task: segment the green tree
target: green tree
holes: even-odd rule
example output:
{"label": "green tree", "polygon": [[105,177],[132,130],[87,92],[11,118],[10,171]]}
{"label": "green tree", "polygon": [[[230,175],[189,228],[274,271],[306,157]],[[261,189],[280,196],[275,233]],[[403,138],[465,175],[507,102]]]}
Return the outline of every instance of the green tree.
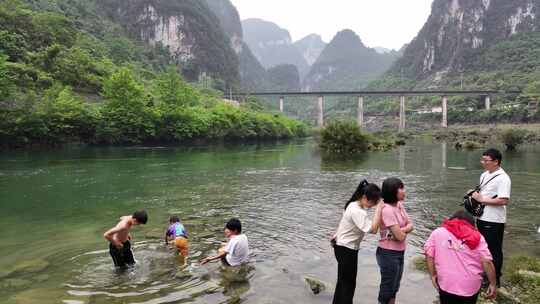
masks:
{"label": "green tree", "polygon": [[12,92],[13,88],[13,83],[10,76],[9,77],[7,66],[7,56],[0,53],[0,101],[2,101],[10,96]]}
{"label": "green tree", "polygon": [[164,72],[159,74],[153,83],[153,94],[157,101],[166,107],[183,107],[199,105],[201,102],[201,95],[198,90],[187,84],[176,70],[175,66],[171,66]]}
{"label": "green tree", "polygon": [[53,87],[46,91],[43,101],[40,105],[38,112],[47,126],[48,130],[47,136],[49,144],[54,144],[80,140],[84,141],[88,141],[94,136],[97,120],[96,113],[92,112],[87,104],[78,96],[72,91],[71,87],[55,84]]}
{"label": "green tree", "polygon": [[114,143],[136,144],[151,140],[155,133],[155,123],[156,115],[152,108],[148,107],[148,100],[145,94],[144,86],[135,79],[132,71],[128,68],[124,67],[111,75],[109,79],[105,80],[103,86],[103,95],[107,101],[101,112],[103,119],[98,129],[98,141],[106,143]]}

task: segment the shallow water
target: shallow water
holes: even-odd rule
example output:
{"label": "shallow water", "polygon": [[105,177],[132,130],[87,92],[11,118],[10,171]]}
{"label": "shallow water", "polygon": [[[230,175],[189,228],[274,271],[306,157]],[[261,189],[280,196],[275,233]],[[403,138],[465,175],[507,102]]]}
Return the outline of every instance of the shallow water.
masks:
{"label": "shallow water", "polygon": [[[418,255],[423,242],[444,217],[455,211],[464,191],[476,184],[481,170],[479,162],[481,151],[457,151],[445,145],[419,141],[393,151],[373,153],[353,161],[322,160],[310,140],[285,144],[247,145],[228,147],[164,148],[76,148],[45,152],[21,152],[5,153],[0,156],[0,203],[2,214],[0,241],[0,298],[9,303],[148,303],[330,303],[336,276],[336,263],[327,240],[339,220],[342,207],[362,177],[378,183],[388,176],[400,176],[406,184],[408,210],[417,228],[408,240],[407,258]],[[540,180],[540,147],[528,146],[513,154],[505,154],[503,166],[511,176],[513,185],[505,247],[507,255],[525,253],[540,257],[538,187]],[[133,230],[136,267],[124,273],[118,273],[113,269],[106,242],[102,238],[103,232],[115,224],[118,218],[142,207],[150,213],[150,222]],[[217,263],[201,266],[195,261],[214,252],[223,240],[222,228],[226,220],[233,216],[239,217],[249,238],[252,253],[250,265],[238,274],[222,269]],[[368,236],[361,250],[356,302],[376,303],[379,276],[374,254],[376,237]],[[160,240],[169,214],[178,214],[190,233],[190,260],[186,268]],[[431,303],[436,296],[427,277],[408,265],[399,296],[400,303]],[[315,277],[326,283],[326,290],[314,296],[304,281],[305,276]]]}

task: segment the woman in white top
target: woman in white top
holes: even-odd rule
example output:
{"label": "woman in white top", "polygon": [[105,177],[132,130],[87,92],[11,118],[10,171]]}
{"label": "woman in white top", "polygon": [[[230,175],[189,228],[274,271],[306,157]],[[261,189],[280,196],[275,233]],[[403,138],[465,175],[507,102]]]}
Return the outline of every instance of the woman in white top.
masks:
{"label": "woman in white top", "polygon": [[[358,259],[358,252],[360,245],[365,233],[377,233],[379,227],[381,206],[379,203],[381,196],[381,190],[376,184],[370,184],[364,179],[359,185],[351,198],[347,203],[336,233],[331,240],[338,265],[338,277],[333,300],[333,304],[352,304],[356,283]],[[378,207],[372,220],[369,220],[366,210],[376,206]]]}

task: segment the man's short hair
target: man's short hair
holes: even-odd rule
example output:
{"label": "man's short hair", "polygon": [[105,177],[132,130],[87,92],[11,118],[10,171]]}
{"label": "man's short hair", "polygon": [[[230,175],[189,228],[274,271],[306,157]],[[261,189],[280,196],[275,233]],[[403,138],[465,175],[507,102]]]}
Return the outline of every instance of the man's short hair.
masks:
{"label": "man's short hair", "polygon": [[226,224],[225,228],[235,232],[239,235],[242,231],[242,226],[240,220],[236,218],[231,218]]}
{"label": "man's short hair", "polygon": [[180,220],[178,216],[172,215],[174,216],[170,216],[169,221],[171,223],[176,223],[180,222]]}
{"label": "man's short hair", "polygon": [[138,223],[142,224],[146,224],[148,220],[148,216],[146,212],[146,211],[142,210],[144,211],[137,211],[133,213],[132,217],[137,220]]}
{"label": "man's short hair", "polygon": [[500,151],[496,149],[492,148],[489,149],[483,152],[482,156],[487,156],[491,158],[492,160],[497,161],[498,161],[499,166],[500,165],[502,161],[502,155]]}

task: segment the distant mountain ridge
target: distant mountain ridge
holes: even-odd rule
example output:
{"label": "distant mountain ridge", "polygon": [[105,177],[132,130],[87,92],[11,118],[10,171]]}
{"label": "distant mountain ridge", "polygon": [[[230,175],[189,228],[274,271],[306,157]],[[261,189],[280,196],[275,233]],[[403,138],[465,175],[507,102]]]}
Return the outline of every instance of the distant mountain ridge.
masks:
{"label": "distant mountain ridge", "polygon": [[303,85],[305,90],[349,90],[360,89],[366,86],[369,82],[385,72],[398,57],[398,52],[392,52],[385,54],[380,54],[374,49],[365,46],[358,35],[351,30],[347,29],[339,32],[325,48],[307,75]]}
{"label": "distant mountain ridge", "polygon": [[270,68],[282,64],[292,64],[297,67],[301,76],[308,72],[309,66],[305,59],[297,48],[293,45],[291,37],[288,31],[271,22],[253,18],[242,21],[244,36],[244,40],[261,63],[266,68]]}

